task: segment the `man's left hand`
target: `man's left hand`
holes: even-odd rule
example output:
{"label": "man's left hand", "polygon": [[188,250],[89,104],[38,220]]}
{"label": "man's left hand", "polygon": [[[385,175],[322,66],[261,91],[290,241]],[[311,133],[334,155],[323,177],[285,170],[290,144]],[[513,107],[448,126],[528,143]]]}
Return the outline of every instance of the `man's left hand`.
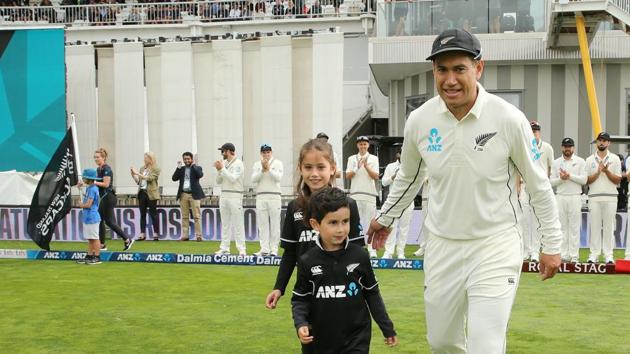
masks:
{"label": "man's left hand", "polygon": [[542,253],[540,255],[539,267],[540,265],[540,276],[543,281],[547,279],[553,278],[557,272],[561,264],[561,258],[560,254],[550,255]]}
{"label": "man's left hand", "polygon": [[375,218],[371,220],[367,233],[368,237],[368,243],[370,243],[373,249],[379,249],[384,247],[386,241],[391,231],[392,230],[378,223]]}

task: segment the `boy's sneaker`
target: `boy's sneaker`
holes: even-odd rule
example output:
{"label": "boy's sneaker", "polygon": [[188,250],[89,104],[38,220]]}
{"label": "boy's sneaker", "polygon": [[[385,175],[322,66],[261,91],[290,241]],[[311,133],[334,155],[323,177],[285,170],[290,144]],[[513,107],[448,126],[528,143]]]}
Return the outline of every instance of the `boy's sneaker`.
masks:
{"label": "boy's sneaker", "polygon": [[107,249],[107,248],[106,244],[101,244],[100,246],[100,250],[102,251],[106,251]]}
{"label": "boy's sneaker", "polygon": [[230,252],[226,250],[222,250],[220,249],[218,250],[213,254],[218,255],[229,255],[230,253]]}
{"label": "boy's sneaker", "polygon": [[86,261],[86,264],[91,265],[100,264],[102,263],[100,258],[99,256],[95,256],[91,258],[89,259],[91,260]]}
{"label": "boy's sneaker", "polygon": [[129,241],[130,242],[126,242],[124,247],[123,251],[127,251],[131,248],[135,241],[135,240],[130,238]]}
{"label": "boy's sneaker", "polygon": [[90,255],[86,255],[84,259],[80,259],[75,262],[78,264],[85,264],[93,257]]}

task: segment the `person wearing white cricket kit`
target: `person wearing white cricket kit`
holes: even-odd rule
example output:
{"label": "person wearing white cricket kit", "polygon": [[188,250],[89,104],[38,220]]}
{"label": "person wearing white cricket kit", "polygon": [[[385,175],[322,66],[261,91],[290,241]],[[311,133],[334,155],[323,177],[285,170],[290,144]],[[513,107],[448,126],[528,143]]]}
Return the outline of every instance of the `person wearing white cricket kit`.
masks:
{"label": "person wearing white cricket kit", "polygon": [[256,185],[256,215],[260,246],[260,251],[253,254],[259,256],[277,256],[280,239],[281,207],[281,191],[280,182],[283,176],[283,166],[282,162],[272,156],[272,147],[267,144],[263,144],[260,149],[261,160],[254,163],[251,179]]}
{"label": "person wearing white cricket kit", "polygon": [[[394,234],[387,239],[385,246],[385,252],[382,258],[392,258],[395,248],[397,252],[397,258],[402,259],[406,258],[404,254],[406,242],[409,234],[411,219],[414,208],[413,199],[411,203],[404,211],[399,220],[396,220],[392,226]],[[381,182],[384,188],[390,186],[395,179],[400,166],[400,157],[401,151],[399,150],[395,153],[396,161],[387,165],[382,178]]]}
{"label": "person wearing white cricket kit", "polygon": [[614,263],[613,253],[614,243],[614,230],[618,191],[617,186],[621,180],[621,161],[617,155],[608,151],[608,147],[610,143],[610,135],[606,132],[600,132],[596,138],[597,150],[593,155],[588,157],[586,161],[589,189],[588,195],[589,199],[589,210],[591,215],[590,240],[590,254],[588,258],[588,263],[598,263],[602,252],[606,263]]}
{"label": "person wearing white cricket kit", "polygon": [[[538,228],[539,225],[536,219],[532,208],[530,204],[530,197],[527,192],[526,185],[521,178],[518,178],[517,188],[523,216],[520,220],[520,224],[523,232],[523,251],[525,260],[530,259],[535,262],[539,262],[539,256],[541,245],[541,234]],[[530,126],[534,135],[538,149],[540,153],[540,158],[536,161],[538,166],[542,169],[547,176],[550,176],[551,168],[554,157],[553,149],[550,144],[542,140],[541,135],[541,125],[536,121],[531,121]]]}
{"label": "person wearing white cricket kit", "polygon": [[235,156],[235,146],[231,143],[225,143],[219,149],[224,159],[215,161],[214,166],[218,172],[216,180],[216,183],[221,186],[221,195],[219,201],[219,206],[221,218],[222,230],[220,249],[214,254],[230,254],[230,239],[234,239],[235,243],[240,255],[246,255],[246,251],[244,231],[243,194],[243,183],[244,165],[242,161]]}
{"label": "person wearing white cricket kit", "polygon": [[519,171],[527,185],[532,205],[541,224],[543,246],[539,266],[543,280],[553,277],[560,266],[561,231],[555,199],[548,177],[536,164],[541,153],[524,114],[511,104],[485,90],[478,82],[484,68],[479,40],[468,32],[458,29],[449,29],[439,34],[433,43],[432,52],[427,59],[433,61],[433,73],[438,94],[413,112],[406,122],[400,168],[381,211],[371,223],[368,232],[373,247],[381,247],[387,238],[394,220],[400,216],[417,193],[425,176],[422,167],[426,167],[431,188],[429,198],[431,202],[425,226],[427,237],[424,262],[425,276],[424,298],[428,341],[433,353],[497,354],[505,352],[507,327],[519,280],[522,263],[521,239],[518,223],[518,198],[516,194],[516,177]]}
{"label": "person wearing white cricket kit", "polygon": [[[369,144],[369,140],[367,136],[359,136],[357,139],[357,145],[358,153],[349,157],[347,163],[346,179],[351,182],[350,193],[350,197],[356,201],[358,206],[362,230],[366,230],[369,223],[376,214],[376,201],[377,195],[375,182],[379,179],[379,162],[377,157],[368,152]],[[370,255],[373,258],[377,257],[376,251],[372,248],[368,246]]]}
{"label": "person wearing white cricket kit", "polygon": [[556,188],[556,196],[563,235],[561,254],[562,259],[574,263],[579,262],[580,231],[582,215],[581,210],[582,201],[581,203],[582,186],[586,184],[587,178],[585,160],[574,154],[574,139],[567,137],[562,140],[562,156],[553,161],[550,178],[552,186]]}

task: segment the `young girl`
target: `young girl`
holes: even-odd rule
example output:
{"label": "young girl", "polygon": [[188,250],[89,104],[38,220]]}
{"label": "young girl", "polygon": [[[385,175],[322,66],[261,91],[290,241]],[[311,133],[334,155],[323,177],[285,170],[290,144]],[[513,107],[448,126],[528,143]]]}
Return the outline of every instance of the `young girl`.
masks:
{"label": "young girl", "polygon": [[77,205],[82,209],[82,213],[83,234],[84,238],[88,240],[88,250],[85,259],[76,262],[92,265],[101,263],[100,257],[99,224],[101,220],[98,210],[99,206],[99,195],[98,188],[94,185],[95,181],[100,181],[95,169],[85,169],[82,175],[83,183],[87,186],[85,195],[82,202]]}
{"label": "young girl", "polygon": [[140,214],[140,228],[141,232],[138,238],[139,241],[144,241],[146,238],[145,234],[146,226],[146,221],[147,207],[152,221],[153,231],[153,241],[159,241],[159,225],[157,217],[157,202],[160,198],[160,194],[158,184],[158,180],[160,173],[160,168],[157,166],[154,152],[148,152],[144,154],[144,164],[139,171],[132,167],[131,172],[132,177],[139,187],[138,192],[138,203]]}
{"label": "young girl", "polygon": [[[298,258],[316,245],[315,240],[317,234],[303,218],[303,211],[313,193],[327,186],[333,186],[336,169],[331,145],[319,139],[312,139],[303,145],[299,153],[298,168],[300,172],[300,178],[296,187],[298,197],[290,202],[287,207],[286,215],[281,234],[281,246],[284,250],[274,288],[266,298],[266,308],[275,309],[278,301],[284,293],[295,267]],[[348,197],[350,212],[350,224],[349,241],[360,246],[365,246],[364,236],[361,230],[358,209],[355,201]]]}
{"label": "young girl", "polygon": [[101,221],[99,226],[100,250],[107,250],[105,243],[105,223],[114,232],[119,236],[125,240],[124,252],[130,249],[134,241],[131,237],[125,234],[114,218],[114,208],[117,202],[116,196],[113,187],[113,172],[110,166],[106,164],[108,154],[105,149],[99,147],[94,154],[94,159],[97,166],[97,176],[103,180],[93,182],[99,189],[100,198],[99,213],[101,217]]}

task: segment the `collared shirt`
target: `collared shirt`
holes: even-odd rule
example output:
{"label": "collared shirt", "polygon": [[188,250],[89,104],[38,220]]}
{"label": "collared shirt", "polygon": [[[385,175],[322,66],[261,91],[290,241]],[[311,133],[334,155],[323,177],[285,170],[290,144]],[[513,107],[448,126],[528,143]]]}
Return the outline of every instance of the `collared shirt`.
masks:
{"label": "collared shirt", "polygon": [[[582,195],[582,187],[587,181],[586,164],[584,160],[574,154],[567,160],[563,156],[555,160],[552,165],[551,178],[550,179],[552,186],[556,187],[556,194],[561,195]],[[560,179],[560,170],[564,170],[570,174],[570,178],[566,180]]]}
{"label": "collared shirt", "polygon": [[187,193],[191,192],[191,184],[190,180],[191,168],[189,167],[185,167],[184,180],[183,186],[182,190]]}
{"label": "collared shirt", "polygon": [[242,198],[244,189],[243,181],[244,165],[240,159],[234,157],[231,161],[227,160],[223,160],[224,167],[218,173],[216,180],[217,184],[221,185],[221,197],[226,198]]}
{"label": "collared shirt", "polygon": [[[589,193],[588,191],[589,200],[594,201],[617,201],[618,192],[617,189],[617,185],[612,182],[605,173],[602,172],[594,182],[589,185]],[[599,164],[602,163],[608,166],[609,171],[618,176],[621,176],[621,163],[618,156],[607,151],[606,156],[602,159],[595,153],[587,158],[586,163],[586,167],[588,176],[595,174],[598,170]]]}
{"label": "collared shirt", "polygon": [[[379,163],[378,158],[374,155],[368,153],[362,157],[358,154],[350,156],[348,159],[347,168],[347,172],[354,172],[355,174],[351,180],[350,195],[353,199],[363,201],[376,202],[377,193],[376,190],[375,180],[370,177],[365,167],[369,167],[373,171],[379,172]],[[360,169],[358,166],[360,159],[365,159],[365,164]]]}
{"label": "collared shirt", "polygon": [[439,96],[434,97],[419,108],[412,112],[406,124],[400,169],[377,219],[381,225],[390,226],[403,212],[415,196],[427,172],[431,187],[429,194],[431,202],[425,226],[434,235],[448,239],[465,240],[489,237],[517,228],[520,211],[516,193],[516,177],[519,172],[528,186],[532,205],[541,224],[543,252],[549,254],[559,254],[562,237],[555,198],[549,180],[537,163],[541,155],[527,119],[520,110],[500,98],[485,91],[481,85],[477,84],[478,96],[469,113],[460,120],[456,119]]}
{"label": "collared shirt", "polygon": [[258,199],[271,198],[277,199],[281,197],[281,188],[280,183],[283,176],[283,165],[281,161],[274,158],[271,158],[269,162],[269,171],[263,171],[261,161],[256,161],[253,166],[252,170],[253,170],[251,178],[252,182],[256,184],[256,193]]}

